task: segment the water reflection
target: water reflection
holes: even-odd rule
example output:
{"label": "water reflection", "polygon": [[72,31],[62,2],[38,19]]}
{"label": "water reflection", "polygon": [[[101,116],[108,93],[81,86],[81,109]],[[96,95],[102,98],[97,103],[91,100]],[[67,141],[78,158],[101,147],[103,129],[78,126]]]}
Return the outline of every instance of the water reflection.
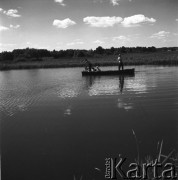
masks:
{"label": "water reflection", "polygon": [[145,77],[143,76],[144,77],[137,79],[139,78],[135,79],[129,79],[126,84],[127,89],[130,91],[132,91],[139,94],[140,93],[145,93],[147,90],[147,86]]}
{"label": "water reflection", "polygon": [[158,81],[157,83],[157,81],[159,76],[156,74],[155,73],[157,72],[157,68],[154,73],[150,73],[150,70],[148,70],[148,73],[146,69],[145,70],[145,71],[140,72],[139,71],[136,75],[134,79],[131,78],[126,81],[126,89],[131,92],[135,92],[133,93],[138,94],[148,93],[149,91],[150,90],[155,89],[157,86]]}
{"label": "water reflection", "polygon": [[124,85],[124,75],[120,75],[122,76],[119,76],[119,86],[121,94],[122,94],[123,89]]}
{"label": "water reflection", "polygon": [[[126,76],[120,75],[122,76],[109,76],[111,77],[106,76],[96,77],[92,76],[88,77],[85,77],[86,85],[86,87],[85,87],[87,91],[89,96],[103,96],[112,95],[116,95],[119,97],[117,102],[116,103],[116,104],[119,109],[123,109],[126,111],[133,109],[133,103],[130,98],[124,98],[124,91],[125,89],[129,90],[130,86],[127,85],[132,82],[133,83],[135,79],[134,76]],[[126,84],[124,84],[125,80],[126,78]]]}
{"label": "water reflection", "polygon": [[120,109],[123,109],[127,111],[133,109],[133,103],[125,101],[119,98],[118,99],[117,107]]}
{"label": "water reflection", "polygon": [[77,97],[79,93],[79,89],[75,87],[61,87],[63,88],[59,88],[57,92],[58,97],[66,99],[64,98],[72,98]]}
{"label": "water reflection", "polygon": [[95,81],[99,81],[100,80],[100,76],[85,76],[87,77],[83,77],[83,79],[85,82],[85,88],[86,90],[90,89],[95,82]]}
{"label": "water reflection", "polygon": [[122,76],[113,76],[107,77],[109,76],[105,76],[99,77],[101,76],[96,77],[92,76],[88,77],[84,77],[86,82],[86,87],[85,87],[88,91],[89,96],[93,96],[108,95],[117,95],[121,93],[121,94],[123,93],[124,85],[124,79],[125,77],[121,75]]}
{"label": "water reflection", "polygon": [[65,108],[64,115],[69,116],[72,114],[71,109],[69,106],[66,110]]}

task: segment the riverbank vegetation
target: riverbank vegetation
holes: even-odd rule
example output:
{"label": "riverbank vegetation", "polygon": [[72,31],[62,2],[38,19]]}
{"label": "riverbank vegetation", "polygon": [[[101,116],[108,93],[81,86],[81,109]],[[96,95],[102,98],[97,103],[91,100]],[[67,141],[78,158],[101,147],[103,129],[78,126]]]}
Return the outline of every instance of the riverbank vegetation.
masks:
{"label": "riverbank vegetation", "polygon": [[178,65],[178,48],[174,47],[170,48],[140,47],[129,48],[125,47],[117,48],[112,47],[109,49],[105,49],[100,46],[94,50],[74,50],[72,49],[56,51],[57,50],[50,51],[43,49],[32,49],[28,48],[24,49],[16,49],[11,52],[0,52],[0,70],[19,69],[47,68],[70,67],[80,67],[84,66],[84,61],[85,57],[95,65],[106,66],[112,66],[117,65],[117,61],[118,54],[122,54],[123,61],[125,65]]}

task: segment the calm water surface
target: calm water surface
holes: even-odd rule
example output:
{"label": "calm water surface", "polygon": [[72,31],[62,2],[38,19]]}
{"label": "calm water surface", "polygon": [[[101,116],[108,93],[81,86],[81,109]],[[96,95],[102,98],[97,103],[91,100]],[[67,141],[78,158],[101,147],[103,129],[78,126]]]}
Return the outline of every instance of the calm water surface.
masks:
{"label": "calm water surface", "polygon": [[[164,139],[163,149],[163,153],[167,154],[173,149],[178,149],[178,67],[173,67],[136,66],[136,73],[134,77],[120,77],[116,76],[100,77],[81,77],[81,68],[27,70],[17,70],[0,72],[0,106],[1,128],[1,147],[2,179],[35,180],[55,180],[60,179],[73,180],[75,175],[78,180],[82,175],[83,179],[104,179],[105,165],[105,158],[110,157],[116,157],[120,154],[132,163],[137,156],[137,149],[132,129],[135,132],[139,143],[140,155],[143,160],[148,154],[154,157],[157,153],[157,143]],[[108,67],[102,69],[116,69],[113,67]]]}

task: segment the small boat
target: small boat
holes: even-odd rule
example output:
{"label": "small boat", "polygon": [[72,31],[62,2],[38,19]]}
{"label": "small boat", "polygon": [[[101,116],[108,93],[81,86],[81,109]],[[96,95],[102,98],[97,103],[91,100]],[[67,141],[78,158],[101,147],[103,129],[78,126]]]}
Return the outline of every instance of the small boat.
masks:
{"label": "small boat", "polygon": [[135,69],[133,68],[131,69],[117,70],[100,71],[89,71],[91,72],[87,71],[82,71],[82,76],[95,76],[110,75],[134,75],[135,73]]}

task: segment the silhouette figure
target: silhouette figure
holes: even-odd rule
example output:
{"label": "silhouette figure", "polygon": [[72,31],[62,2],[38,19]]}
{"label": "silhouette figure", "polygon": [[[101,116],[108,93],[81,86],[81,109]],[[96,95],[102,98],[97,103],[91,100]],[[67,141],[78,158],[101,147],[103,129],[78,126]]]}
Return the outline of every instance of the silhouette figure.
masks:
{"label": "silhouette figure", "polygon": [[118,65],[119,72],[122,67],[122,70],[124,70],[124,66],[121,56],[121,55],[120,53],[118,57],[119,67]]}
{"label": "silhouette figure", "polygon": [[91,72],[91,71],[93,68],[92,64],[91,63],[91,62],[86,59],[82,61],[86,62],[85,63],[85,70]]}

